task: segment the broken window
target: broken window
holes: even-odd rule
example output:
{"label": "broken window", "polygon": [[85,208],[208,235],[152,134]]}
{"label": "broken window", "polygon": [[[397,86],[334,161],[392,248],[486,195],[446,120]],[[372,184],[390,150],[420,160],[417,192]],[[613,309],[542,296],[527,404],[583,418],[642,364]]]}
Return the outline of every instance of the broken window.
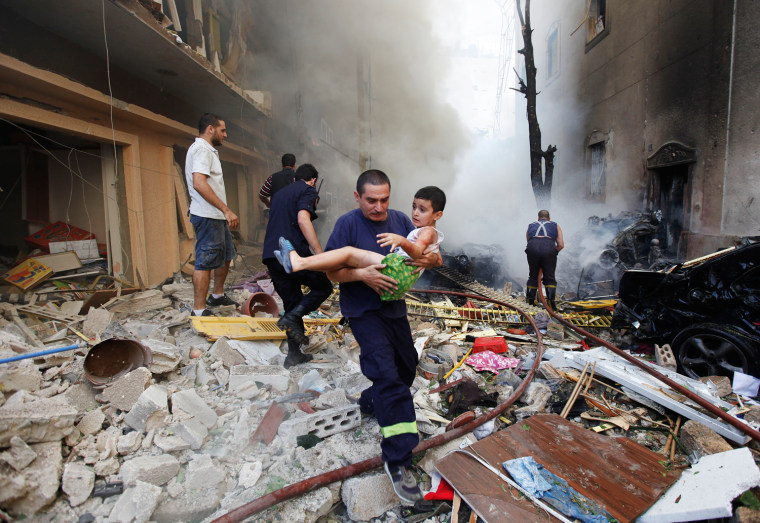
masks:
{"label": "broken window", "polygon": [[588,175],[587,188],[588,186],[587,198],[595,200],[604,200],[605,194],[605,185],[606,181],[605,170],[605,142],[600,142],[589,145],[591,165]]}
{"label": "broken window", "polygon": [[586,52],[590,49],[603,38],[608,34],[608,15],[606,7],[606,0],[589,0],[586,22]]}
{"label": "broken window", "polygon": [[560,51],[559,28],[559,22],[557,21],[550,28],[547,38],[547,67],[548,81],[550,81],[559,75],[560,69]]}

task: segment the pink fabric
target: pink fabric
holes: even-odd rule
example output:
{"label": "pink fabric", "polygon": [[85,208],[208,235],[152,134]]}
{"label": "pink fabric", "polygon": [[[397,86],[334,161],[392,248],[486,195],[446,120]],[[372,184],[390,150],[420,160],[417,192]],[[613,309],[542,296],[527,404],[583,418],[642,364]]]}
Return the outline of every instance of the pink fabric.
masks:
{"label": "pink fabric", "polygon": [[478,353],[470,355],[466,360],[465,363],[473,368],[477,371],[485,371],[498,372],[499,370],[511,368],[516,368],[520,362],[520,360],[516,358],[506,357],[498,355],[490,351],[483,351]]}

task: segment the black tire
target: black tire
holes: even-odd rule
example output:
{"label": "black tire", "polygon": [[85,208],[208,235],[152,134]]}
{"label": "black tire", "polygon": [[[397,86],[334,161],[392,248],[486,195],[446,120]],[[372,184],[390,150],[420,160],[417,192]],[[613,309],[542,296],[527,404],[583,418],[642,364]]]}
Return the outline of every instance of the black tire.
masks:
{"label": "black tire", "polygon": [[672,348],[676,356],[679,372],[692,378],[714,375],[726,376],[732,379],[734,371],[738,371],[758,377],[758,361],[760,357],[760,340],[747,334],[735,327],[728,325],[706,324],[699,324],[684,329],[676,335],[672,343]]}

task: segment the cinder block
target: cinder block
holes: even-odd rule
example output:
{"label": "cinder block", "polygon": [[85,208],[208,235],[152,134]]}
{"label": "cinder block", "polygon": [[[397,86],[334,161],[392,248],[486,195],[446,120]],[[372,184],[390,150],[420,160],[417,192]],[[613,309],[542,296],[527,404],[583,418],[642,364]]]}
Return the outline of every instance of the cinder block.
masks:
{"label": "cinder block", "polygon": [[677,365],[676,360],[669,344],[662,345],[664,346],[655,345],[655,352],[656,364],[662,367],[664,367],[673,371],[677,371]]}
{"label": "cinder block", "polygon": [[290,419],[283,422],[278,429],[278,435],[288,441],[294,443],[297,437],[302,435],[311,434],[322,438],[360,426],[361,414],[358,405],[352,404],[347,406],[321,411],[305,416]]}

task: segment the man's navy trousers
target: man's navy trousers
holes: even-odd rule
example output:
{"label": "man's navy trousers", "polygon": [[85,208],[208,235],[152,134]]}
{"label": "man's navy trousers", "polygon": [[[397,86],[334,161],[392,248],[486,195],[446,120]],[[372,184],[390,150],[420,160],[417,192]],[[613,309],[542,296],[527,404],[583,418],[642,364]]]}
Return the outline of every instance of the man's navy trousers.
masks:
{"label": "man's navy trousers", "polygon": [[372,386],[363,391],[359,402],[361,410],[366,413],[374,413],[381,428],[383,439],[381,443],[382,459],[390,465],[399,466],[411,466],[412,451],[419,441],[416,424],[416,419],[410,387],[414,381],[418,359],[409,324],[406,316],[396,318],[384,316],[377,311],[367,311],[362,316],[349,318],[349,322],[353,333],[360,347],[360,363],[363,374],[372,381]]}
{"label": "man's navy trousers", "polygon": [[526,253],[529,266],[529,277],[527,283],[528,287],[538,287],[538,277],[539,269],[542,269],[542,279],[544,286],[556,286],[555,274],[558,254],[554,238],[544,237],[534,237],[529,240],[525,251]]}

